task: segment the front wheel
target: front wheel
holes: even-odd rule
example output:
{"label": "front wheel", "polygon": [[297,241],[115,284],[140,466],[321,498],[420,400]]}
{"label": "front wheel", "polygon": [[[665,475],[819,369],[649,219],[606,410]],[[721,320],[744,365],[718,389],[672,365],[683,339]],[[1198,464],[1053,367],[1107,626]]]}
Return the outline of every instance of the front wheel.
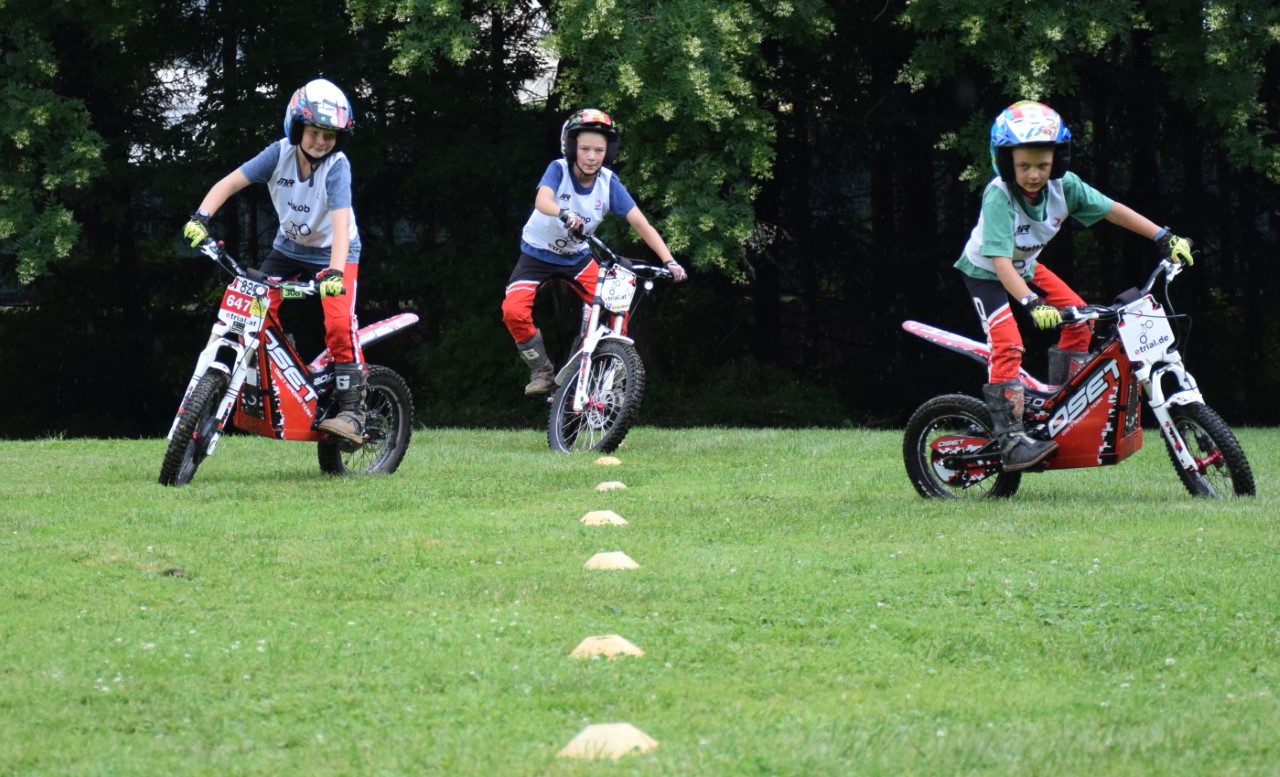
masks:
{"label": "front wheel", "polygon": [[1192,495],[1224,498],[1231,496],[1254,496],[1256,492],[1254,479],[1250,466],[1241,446],[1232,431],[1216,412],[1201,402],[1169,407],[1169,412],[1175,427],[1185,443],[1196,464],[1194,472],[1184,469],[1166,439],[1166,449],[1183,484]]}
{"label": "front wheel", "polygon": [[368,366],[364,443],[360,445],[335,437],[327,437],[319,442],[317,449],[319,466],[324,473],[336,476],[358,474],[391,474],[397,469],[405,456],[412,432],[414,411],[411,393],[403,378],[389,368],[375,365]]}
{"label": "front wheel", "polygon": [[614,451],[622,442],[638,414],[645,383],[643,364],[633,346],[616,340],[606,340],[598,345],[593,354],[587,381],[587,402],[581,411],[574,411],[573,403],[580,375],[576,370],[557,391],[553,399],[548,428],[548,444],[554,450],[566,453],[589,450],[606,453]]}
{"label": "front wheel", "polygon": [[920,406],[909,419],[904,435],[903,456],[908,476],[919,495],[928,498],[995,498],[1012,496],[1020,486],[1021,472],[1007,473],[1002,470],[999,446],[988,410],[982,401],[966,395],[955,394],[937,397]]}
{"label": "front wheel", "polygon": [[179,421],[172,436],[165,454],[159,478],[159,484],[174,486],[185,485],[192,480],[198,467],[208,454],[208,447],[217,429],[216,411],[230,378],[220,370],[210,369],[201,378],[184,403]]}

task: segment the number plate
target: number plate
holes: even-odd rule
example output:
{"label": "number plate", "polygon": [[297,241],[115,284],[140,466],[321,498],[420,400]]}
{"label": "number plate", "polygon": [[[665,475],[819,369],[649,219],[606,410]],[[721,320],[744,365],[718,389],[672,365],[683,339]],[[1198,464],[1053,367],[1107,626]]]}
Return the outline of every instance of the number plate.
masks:
{"label": "number plate", "polygon": [[1175,336],[1162,307],[1149,295],[1127,307],[1118,326],[1118,330],[1127,353],[1131,361],[1152,363],[1162,360],[1167,352],[1175,346]]}
{"label": "number plate", "polygon": [[612,274],[603,280],[601,288],[601,297],[603,305],[612,313],[622,313],[628,310],[636,289],[636,274],[620,266],[614,266]]}

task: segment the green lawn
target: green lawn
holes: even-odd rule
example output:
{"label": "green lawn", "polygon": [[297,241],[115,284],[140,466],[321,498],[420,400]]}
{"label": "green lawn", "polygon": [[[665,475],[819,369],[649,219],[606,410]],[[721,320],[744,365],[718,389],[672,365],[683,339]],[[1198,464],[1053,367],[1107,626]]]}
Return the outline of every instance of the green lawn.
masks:
{"label": "green lawn", "polygon": [[[1188,775],[1276,774],[1280,758],[1280,619],[1276,472],[1280,430],[1237,429],[1259,483],[1257,499],[1208,501],[1187,497],[1155,434],[1144,451],[1117,467],[1026,476],[1015,499],[982,504],[924,501],[910,488],[900,460],[901,435],[886,431],[664,430],[634,429],[613,468],[549,452],[539,431],[418,430],[401,470],[391,477],[335,480],[320,475],[311,445],[227,436],[187,488],[156,486],[164,440],[0,442],[0,774],[33,775],[845,775],[849,774]],[[558,759],[557,752],[588,724],[626,721],[660,741],[653,752],[604,763]],[[579,661],[567,655],[584,637],[619,633],[647,653],[639,659]],[[582,566],[595,552],[619,550],[642,565],[633,571],[587,571]],[[620,513],[628,526],[586,528],[577,519],[600,508]],[[626,482],[626,491],[596,492],[606,479]]]}

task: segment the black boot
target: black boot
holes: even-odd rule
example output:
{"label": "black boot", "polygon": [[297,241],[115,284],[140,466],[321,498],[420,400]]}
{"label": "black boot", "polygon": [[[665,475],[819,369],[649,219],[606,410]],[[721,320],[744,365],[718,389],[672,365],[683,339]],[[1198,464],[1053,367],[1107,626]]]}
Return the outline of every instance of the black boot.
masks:
{"label": "black boot", "polygon": [[984,399],[992,417],[993,429],[1001,445],[1002,468],[1006,472],[1017,472],[1039,464],[1058,450],[1057,442],[1037,440],[1027,435],[1022,422],[1024,403],[1023,386],[1018,380],[995,384],[985,384],[983,388]]}
{"label": "black boot", "polygon": [[1086,352],[1067,351],[1052,345],[1048,350],[1048,369],[1047,382],[1052,385],[1059,386],[1065,383],[1082,369],[1092,358],[1094,354]]}
{"label": "black boot", "polygon": [[544,395],[555,389],[554,370],[547,356],[541,333],[540,331],[527,341],[515,344],[521,356],[530,367],[530,381],[526,386],[524,392],[526,396]]}
{"label": "black boot", "polygon": [[364,367],[356,363],[340,363],[335,365],[335,402],[339,412],[329,417],[318,425],[318,430],[362,445],[365,420],[364,399],[366,387]]}

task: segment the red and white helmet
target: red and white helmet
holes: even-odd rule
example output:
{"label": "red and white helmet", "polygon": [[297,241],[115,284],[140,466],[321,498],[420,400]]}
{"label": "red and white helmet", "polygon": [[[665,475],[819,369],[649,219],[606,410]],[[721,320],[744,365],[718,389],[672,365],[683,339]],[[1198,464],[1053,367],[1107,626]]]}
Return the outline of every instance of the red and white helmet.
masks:
{"label": "red and white helmet", "polygon": [[569,116],[562,126],[561,135],[561,149],[564,157],[571,167],[575,163],[576,137],[578,133],[589,130],[606,135],[607,145],[604,166],[610,166],[616,156],[619,137],[619,133],[610,116],[601,110],[589,108],[580,110]]}
{"label": "red and white helmet", "polygon": [[341,150],[347,140],[354,133],[355,123],[353,108],[342,90],[326,79],[315,79],[294,92],[287,106],[283,124],[285,135],[291,144],[300,145],[304,126],[312,126],[337,133],[334,151]]}

